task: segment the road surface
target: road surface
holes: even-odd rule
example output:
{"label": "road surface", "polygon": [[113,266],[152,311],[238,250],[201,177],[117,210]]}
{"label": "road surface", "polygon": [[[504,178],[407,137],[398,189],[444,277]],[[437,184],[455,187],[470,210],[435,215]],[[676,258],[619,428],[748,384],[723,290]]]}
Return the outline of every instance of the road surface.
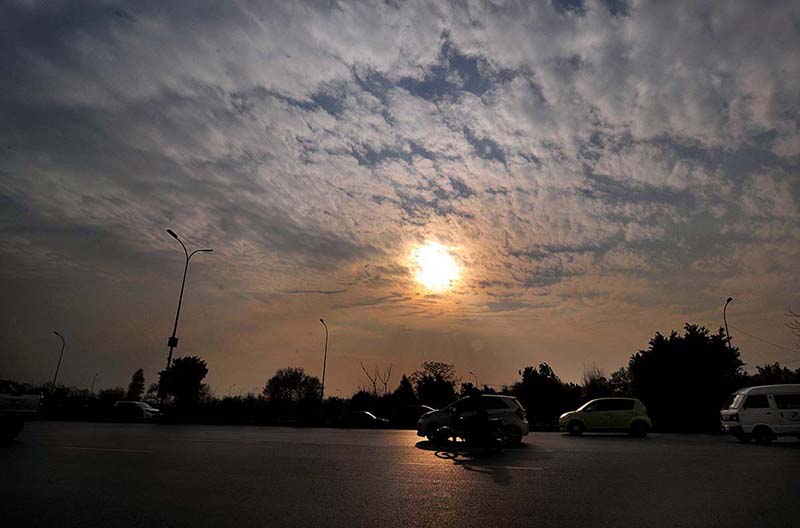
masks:
{"label": "road surface", "polygon": [[437,452],[410,431],[391,431],[35,422],[28,425],[14,445],[0,447],[0,515],[5,526],[80,527],[146,526],[239,527],[324,526],[363,527],[372,526],[477,527],[547,526],[795,527],[800,525],[800,442],[791,439],[768,446],[742,445],[727,437],[654,435],[642,440],[621,436],[570,437],[555,433],[532,433],[520,448],[490,454]]}

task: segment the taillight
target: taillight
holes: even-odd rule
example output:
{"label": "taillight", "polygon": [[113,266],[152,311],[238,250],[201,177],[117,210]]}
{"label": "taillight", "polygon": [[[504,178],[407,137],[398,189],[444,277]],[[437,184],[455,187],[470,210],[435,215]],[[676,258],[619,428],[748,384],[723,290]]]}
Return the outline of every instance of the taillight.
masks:
{"label": "taillight", "polygon": [[517,407],[515,413],[519,419],[524,420],[525,420],[525,411],[521,407]]}

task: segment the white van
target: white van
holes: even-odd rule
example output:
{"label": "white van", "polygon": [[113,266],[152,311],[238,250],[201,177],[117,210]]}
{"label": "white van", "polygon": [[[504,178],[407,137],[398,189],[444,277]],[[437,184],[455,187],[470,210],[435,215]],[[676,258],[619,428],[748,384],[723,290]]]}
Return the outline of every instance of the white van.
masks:
{"label": "white van", "polygon": [[726,408],[720,411],[723,431],[733,433],[740,441],[749,442],[752,437],[757,443],[767,444],[778,436],[796,436],[800,439],[800,384],[786,384],[749,387],[735,392],[731,397]]}

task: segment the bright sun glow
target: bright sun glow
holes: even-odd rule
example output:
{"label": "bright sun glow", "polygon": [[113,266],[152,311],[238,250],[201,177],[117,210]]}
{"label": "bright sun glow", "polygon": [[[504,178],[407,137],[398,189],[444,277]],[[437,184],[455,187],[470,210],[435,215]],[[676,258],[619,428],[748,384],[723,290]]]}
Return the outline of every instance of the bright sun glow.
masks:
{"label": "bright sun glow", "polygon": [[416,280],[427,289],[434,291],[442,291],[450,288],[458,278],[460,273],[459,267],[444,245],[434,242],[429,242],[415,250],[414,261],[416,272]]}

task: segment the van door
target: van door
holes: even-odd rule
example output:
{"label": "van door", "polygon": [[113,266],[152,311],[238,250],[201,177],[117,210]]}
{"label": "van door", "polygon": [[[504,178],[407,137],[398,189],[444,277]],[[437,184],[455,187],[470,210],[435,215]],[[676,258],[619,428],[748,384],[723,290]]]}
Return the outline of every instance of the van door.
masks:
{"label": "van door", "polygon": [[745,428],[745,432],[750,433],[753,427],[757,425],[767,425],[775,432],[778,424],[777,419],[777,415],[774,411],[766,394],[749,394],[744,402],[742,409],[739,413],[743,428]]}
{"label": "van door", "polygon": [[778,413],[778,425],[775,431],[779,434],[800,434],[800,393],[788,393],[786,394],[773,394],[772,397]]}

